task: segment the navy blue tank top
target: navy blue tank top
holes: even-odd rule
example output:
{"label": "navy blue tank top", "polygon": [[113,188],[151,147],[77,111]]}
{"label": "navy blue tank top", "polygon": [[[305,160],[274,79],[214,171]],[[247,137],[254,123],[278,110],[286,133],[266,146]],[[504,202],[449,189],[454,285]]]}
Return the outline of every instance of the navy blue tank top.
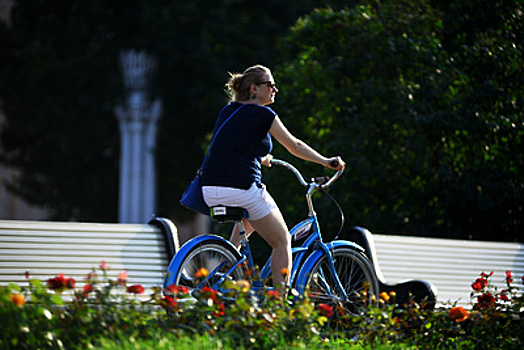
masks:
{"label": "navy blue tank top", "polygon": [[[209,152],[207,163],[203,169],[202,176],[202,186],[217,186],[247,189],[254,183],[258,185],[261,183],[261,159],[272,151],[272,142],[269,131],[276,114],[271,108],[254,104],[247,104],[226,123],[217,136]],[[224,108],[217,119],[213,135],[224,122],[241,104],[237,102],[233,102]]]}

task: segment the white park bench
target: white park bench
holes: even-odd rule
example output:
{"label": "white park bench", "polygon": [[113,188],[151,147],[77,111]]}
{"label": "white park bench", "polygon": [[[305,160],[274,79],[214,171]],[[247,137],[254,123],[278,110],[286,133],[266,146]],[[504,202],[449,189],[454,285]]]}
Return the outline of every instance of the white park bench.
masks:
{"label": "white park bench", "polygon": [[[61,273],[68,278],[73,278],[81,285],[88,273],[99,268],[101,261],[106,261],[108,278],[117,279],[120,272],[127,270],[128,284],[140,284],[147,288],[163,285],[166,269],[178,248],[178,238],[176,227],[167,219],[155,218],[148,224],[112,224],[61,222],[19,221],[0,221],[0,285],[6,285],[12,282],[22,286],[28,284],[27,276],[45,281]],[[500,290],[504,289],[505,271],[511,270],[514,277],[514,284],[522,289],[521,278],[524,274],[524,243],[487,242],[377,234],[372,234],[361,228],[354,228],[339,238],[354,241],[364,247],[375,266],[382,290],[387,290],[392,286],[404,285],[404,292],[418,294],[418,299],[428,296],[437,305],[448,305],[456,302],[461,305],[467,305],[470,301],[471,283],[483,272],[494,272],[490,282]]]}
{"label": "white park bench", "polygon": [[46,280],[57,276],[61,273],[68,278],[74,278],[79,285],[83,284],[88,273],[95,269],[98,276],[103,276],[99,267],[103,260],[108,268],[107,276],[114,281],[122,271],[127,270],[128,285],[140,284],[146,289],[155,286],[162,286],[166,269],[172,257],[178,249],[178,238],[176,228],[171,221],[161,218],[154,218],[147,224],[113,224],[62,222],[18,221],[0,221],[0,285],[6,285],[12,282],[22,286],[28,286],[27,274],[32,279]]}
{"label": "white park bench", "polygon": [[[457,305],[467,306],[470,302],[471,284],[484,272],[489,273],[494,272],[489,281],[500,291],[505,288],[506,271],[511,270],[514,280],[513,285],[523,290],[521,278],[524,274],[524,243],[493,242],[449,239],[429,238],[383,234],[370,234],[366,229],[356,228],[347,233],[346,239],[360,240],[358,237],[365,237],[369,243],[368,254],[374,261],[378,276],[384,284],[393,285],[410,280],[424,281],[435,287],[437,305],[451,305],[457,301]],[[361,238],[359,243],[364,246]]]}

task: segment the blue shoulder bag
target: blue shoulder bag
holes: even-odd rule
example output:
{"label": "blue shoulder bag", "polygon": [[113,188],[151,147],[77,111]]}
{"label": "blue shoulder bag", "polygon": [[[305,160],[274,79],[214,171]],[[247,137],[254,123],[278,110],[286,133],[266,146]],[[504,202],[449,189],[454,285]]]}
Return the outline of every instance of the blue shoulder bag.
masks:
{"label": "blue shoulder bag", "polygon": [[202,164],[195,177],[193,181],[189,184],[181,198],[180,203],[185,207],[192,210],[210,216],[210,209],[205,202],[203,197],[202,190],[201,177],[203,169],[207,161],[210,151],[215,140],[217,136],[225,124],[245,105],[242,105],[234,111],[219,128],[215,134],[210,144],[210,146]]}

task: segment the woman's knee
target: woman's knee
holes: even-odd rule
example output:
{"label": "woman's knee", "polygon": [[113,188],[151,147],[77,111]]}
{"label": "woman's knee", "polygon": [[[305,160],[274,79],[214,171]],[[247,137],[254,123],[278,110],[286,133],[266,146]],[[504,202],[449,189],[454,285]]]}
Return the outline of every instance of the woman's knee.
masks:
{"label": "woman's knee", "polygon": [[287,227],[279,211],[275,210],[265,217],[264,218],[252,221],[251,222],[254,228],[270,246],[274,249],[282,248],[290,246],[290,239]]}

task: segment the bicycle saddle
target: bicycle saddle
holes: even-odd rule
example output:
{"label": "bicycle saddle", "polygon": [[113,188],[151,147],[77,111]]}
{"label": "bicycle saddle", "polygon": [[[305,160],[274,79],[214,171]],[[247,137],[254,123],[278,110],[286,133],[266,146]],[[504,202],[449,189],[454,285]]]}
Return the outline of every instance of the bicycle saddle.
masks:
{"label": "bicycle saddle", "polygon": [[210,216],[214,219],[221,223],[228,222],[234,222],[239,221],[243,218],[248,218],[248,212],[244,208],[238,207],[220,206],[210,207]]}

